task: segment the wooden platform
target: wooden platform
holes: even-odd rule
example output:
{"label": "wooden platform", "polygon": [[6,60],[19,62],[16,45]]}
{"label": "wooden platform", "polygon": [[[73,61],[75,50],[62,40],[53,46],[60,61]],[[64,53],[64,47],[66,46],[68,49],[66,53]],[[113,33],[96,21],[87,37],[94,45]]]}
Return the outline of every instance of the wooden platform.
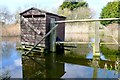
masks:
{"label": "wooden platform", "polygon": [[[33,46],[31,43],[31,45],[25,44],[21,44],[23,45],[19,47],[15,47],[19,50],[21,50],[25,52],[25,53],[29,51],[29,49],[30,51]],[[41,55],[42,52],[43,54],[44,50],[45,47],[43,46],[38,45],[35,49],[34,47],[34,50],[30,53],[32,53],[36,54]],[[24,53],[23,52],[23,54],[24,54]]]}

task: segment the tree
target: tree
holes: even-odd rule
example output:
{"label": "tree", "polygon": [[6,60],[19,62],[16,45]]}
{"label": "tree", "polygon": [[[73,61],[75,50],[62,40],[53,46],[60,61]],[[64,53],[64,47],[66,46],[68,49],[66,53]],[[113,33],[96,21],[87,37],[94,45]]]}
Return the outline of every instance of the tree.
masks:
{"label": "tree", "polygon": [[[120,4],[120,1],[115,1],[113,2],[108,2],[107,4],[102,10],[100,14],[100,18],[120,18],[120,12],[119,8]],[[120,23],[120,21],[101,21],[101,24],[106,26],[106,25],[114,23]]]}
{"label": "tree", "polygon": [[62,5],[60,6],[58,10],[58,14],[63,15],[61,16],[66,16],[68,20],[69,19],[79,19],[90,18],[91,14],[91,11],[89,7],[88,9],[88,3],[82,0],[78,2],[70,2],[64,1]]}
{"label": "tree", "polygon": [[10,13],[8,9],[9,8],[4,7],[0,7],[0,22],[9,23],[12,21],[13,15],[11,14]]}
{"label": "tree", "polygon": [[60,9],[58,10],[58,14],[63,15],[61,16],[66,16],[68,20],[77,19],[82,19],[89,18],[91,14],[91,12],[89,8],[81,7],[79,8],[78,8],[74,10],[70,11],[72,10],[66,9],[62,10]]}
{"label": "tree", "polygon": [[18,8],[17,8],[14,14],[15,23],[18,24],[16,23],[20,23],[20,12],[22,12],[22,8],[20,7]]}
{"label": "tree", "polygon": [[75,9],[79,7],[88,7],[88,3],[84,2],[86,1],[76,2],[68,2],[64,1],[62,5],[60,7],[62,10],[66,8],[70,9],[71,10]]}

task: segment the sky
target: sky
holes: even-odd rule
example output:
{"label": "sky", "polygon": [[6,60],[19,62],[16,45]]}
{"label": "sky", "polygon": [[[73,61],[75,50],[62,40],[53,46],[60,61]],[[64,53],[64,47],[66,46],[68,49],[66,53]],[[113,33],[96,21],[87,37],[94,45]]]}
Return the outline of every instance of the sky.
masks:
{"label": "sky", "polygon": [[[27,9],[31,7],[35,7],[46,10],[47,11],[51,12],[55,12],[55,9],[56,11],[58,7],[62,4],[64,0],[1,0],[0,3],[0,7],[6,7],[13,13],[18,9],[22,8],[20,9],[24,10]],[[114,0],[85,0],[89,5],[89,6],[92,10],[93,11],[95,12],[95,18],[99,18],[99,15],[102,9],[108,2],[112,1]]]}

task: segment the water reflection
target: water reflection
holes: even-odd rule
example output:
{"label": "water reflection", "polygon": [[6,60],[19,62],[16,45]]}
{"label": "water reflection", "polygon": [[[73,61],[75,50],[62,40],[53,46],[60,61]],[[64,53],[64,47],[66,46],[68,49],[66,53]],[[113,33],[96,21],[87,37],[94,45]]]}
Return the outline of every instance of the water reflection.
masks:
{"label": "water reflection", "polygon": [[31,57],[23,56],[23,74],[24,72],[23,76],[25,79],[32,78],[59,78],[65,73],[64,70],[64,63],[60,63],[56,62],[55,57],[55,55],[51,53],[50,55],[43,58],[37,57]]}
{"label": "water reflection", "polygon": [[7,77],[8,76],[12,78],[22,78],[22,70],[21,59],[21,55],[16,49],[16,44],[15,43],[7,42],[1,42],[2,48],[2,63],[1,61],[2,67],[1,66],[2,70],[1,73],[3,77]]}
{"label": "water reflection", "polygon": [[93,68],[92,68],[85,66],[77,65],[65,63],[65,71],[66,73],[61,77],[64,78],[92,78],[93,77],[92,72],[93,74]]}
{"label": "water reflection", "polygon": [[46,77],[45,72],[45,59],[43,58],[35,57],[31,57],[23,56],[22,59],[23,73],[23,77],[24,79],[33,78],[45,78]]}
{"label": "water reflection", "polygon": [[[87,59],[93,59],[93,52],[91,50],[86,56]],[[101,52],[100,54],[100,59],[103,60],[107,60],[105,57]]]}
{"label": "water reflection", "polygon": [[118,73],[117,75],[115,70],[112,71],[104,69],[98,69],[98,74],[100,74],[96,76],[99,78],[119,78],[119,74]]}
{"label": "water reflection", "polygon": [[[92,57],[92,52],[88,53],[86,57],[75,57],[63,55],[55,55],[55,53],[51,53],[50,55],[40,56],[41,55],[27,56],[21,56],[21,52],[17,50],[16,49],[16,42],[3,42],[5,41],[1,42],[2,48],[2,63],[1,61],[2,67],[2,71],[0,73],[4,74],[2,75],[3,77],[20,78],[25,78],[23,79],[30,78],[118,78],[118,77],[120,74],[117,73],[116,75],[116,72],[114,68],[110,70],[108,69],[104,69],[104,65],[106,62],[109,66],[110,64],[114,66],[114,62],[107,61],[98,61],[97,64],[99,64],[99,67],[94,65],[97,63],[89,59]],[[101,53],[101,59],[105,59],[103,55]],[[80,47],[82,49],[83,49],[81,45]],[[77,50],[76,48],[74,51]],[[86,54],[88,52],[87,50]],[[73,54],[76,55],[78,54]],[[88,59],[85,58],[87,57]],[[80,53],[79,51],[78,53]],[[78,55],[80,56],[80,54]]]}
{"label": "water reflection", "polygon": [[[87,64],[83,64],[82,61],[77,61],[79,63],[71,62],[69,61],[71,60],[64,60],[64,61],[58,58],[56,59],[54,55],[50,55],[45,58],[37,58],[36,60],[36,57],[28,57],[26,56],[27,58],[24,57],[23,66],[23,71],[24,75],[23,73],[25,79],[28,78],[118,78],[118,74],[114,74],[117,72],[115,70],[111,70],[101,69],[100,67],[96,66],[96,65],[95,61],[93,64],[88,64],[89,60],[85,62],[84,60],[83,62]],[[64,59],[66,58],[61,58]],[[92,67],[90,66],[93,65]],[[34,59],[31,59],[32,58]],[[27,60],[24,60],[25,59]],[[99,62],[98,63],[99,65]]]}

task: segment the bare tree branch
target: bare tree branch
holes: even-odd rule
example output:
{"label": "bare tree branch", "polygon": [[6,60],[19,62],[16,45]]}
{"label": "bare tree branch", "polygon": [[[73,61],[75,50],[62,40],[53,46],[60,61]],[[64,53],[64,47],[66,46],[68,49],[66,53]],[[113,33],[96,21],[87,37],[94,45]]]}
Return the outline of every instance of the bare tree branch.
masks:
{"label": "bare tree branch", "polygon": [[8,9],[9,8],[4,7],[0,7],[0,22],[9,23],[13,20],[12,19],[13,15],[11,14],[10,13]]}

